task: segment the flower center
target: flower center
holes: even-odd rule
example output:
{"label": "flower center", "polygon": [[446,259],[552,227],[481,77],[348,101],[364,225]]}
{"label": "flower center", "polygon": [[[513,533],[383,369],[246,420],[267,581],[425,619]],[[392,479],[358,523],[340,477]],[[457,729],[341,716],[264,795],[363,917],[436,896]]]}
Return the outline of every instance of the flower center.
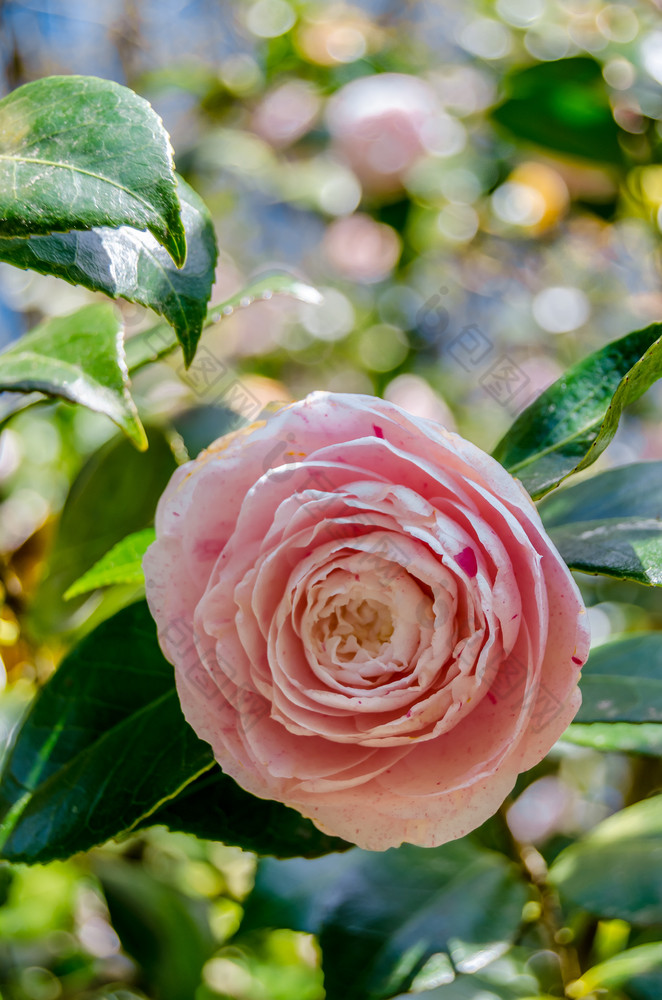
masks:
{"label": "flower center", "polygon": [[387,605],[377,600],[358,598],[351,598],[343,605],[335,605],[322,615],[320,622],[323,642],[335,639],[335,655],[339,660],[346,661],[353,659],[359,650],[373,657],[378,656],[384,646],[392,637],[394,628],[391,613]]}

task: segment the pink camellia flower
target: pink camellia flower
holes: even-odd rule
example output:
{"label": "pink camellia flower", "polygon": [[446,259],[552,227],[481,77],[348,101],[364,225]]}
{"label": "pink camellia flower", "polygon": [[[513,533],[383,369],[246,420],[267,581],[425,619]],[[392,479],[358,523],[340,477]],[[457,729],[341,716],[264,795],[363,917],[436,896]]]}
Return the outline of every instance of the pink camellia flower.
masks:
{"label": "pink camellia flower", "polygon": [[577,587],[544,531],[536,509],[521,485],[487,454],[437,424],[411,416],[392,403],[365,396],[317,392],[238,433],[227,435],[176,472],[157,507],[157,539],[145,557],[148,598],[165,655],[173,662],[183,711],[198,735],[209,742],[222,769],[250,793],[295,807],[323,830],[375,851],[406,842],[431,847],[464,835],[492,815],[512,788],[518,773],[539,762],[572,719],[579,705],[578,674],[588,652],[587,618]]}

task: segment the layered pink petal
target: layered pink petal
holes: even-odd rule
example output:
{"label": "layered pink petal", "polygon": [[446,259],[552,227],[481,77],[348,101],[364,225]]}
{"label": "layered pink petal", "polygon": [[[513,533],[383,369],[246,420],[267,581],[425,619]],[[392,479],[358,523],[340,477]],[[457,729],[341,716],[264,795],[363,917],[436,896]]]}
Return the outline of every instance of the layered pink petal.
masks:
{"label": "layered pink petal", "polygon": [[404,841],[431,846],[463,835],[490,816],[512,788],[518,774],[539,761],[567,726],[579,704],[577,679],[589,647],[586,617],[577,587],[544,531],[538,513],[520,484],[481,450],[431,422],[411,417],[394,405],[371,397],[317,393],[240,432],[222,439],[176,473],[158,504],[156,541],[145,557],[147,595],[165,654],[174,663],[179,695],[187,720],[212,746],[221,767],[251,793],[291,804],[325,830],[371,849],[384,849]]}

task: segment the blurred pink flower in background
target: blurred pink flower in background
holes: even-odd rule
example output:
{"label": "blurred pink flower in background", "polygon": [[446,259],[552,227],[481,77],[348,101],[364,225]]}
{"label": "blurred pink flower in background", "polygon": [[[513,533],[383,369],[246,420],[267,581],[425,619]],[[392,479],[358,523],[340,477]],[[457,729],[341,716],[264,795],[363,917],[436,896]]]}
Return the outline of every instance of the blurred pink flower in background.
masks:
{"label": "blurred pink flower in background", "polygon": [[447,404],[440,395],[435,392],[427,381],[419,376],[413,374],[405,373],[398,376],[387,385],[384,394],[386,400],[400,407],[415,416],[441,424],[448,430],[455,430],[455,420]]}
{"label": "blurred pink flower in background", "polygon": [[336,147],[354,171],[368,193],[391,193],[401,189],[406,172],[425,154],[455,150],[463,130],[461,125],[442,111],[433,88],[423,80],[403,74],[386,73],[360,78],[346,85],[331,98],[327,107],[327,123]]}
{"label": "blurred pink flower in background", "polygon": [[388,276],[397,264],[401,250],[401,239],[393,228],[385,224],[377,222],[367,214],[358,213],[335,221],[328,226],[323,242],[323,249],[329,263],[341,275],[357,282],[370,283],[382,280]]}
{"label": "blurred pink flower in background", "polygon": [[290,145],[303,135],[312,127],[319,112],[321,104],[316,88],[310,83],[300,80],[292,80],[278,86],[267,93],[259,103],[253,115],[252,124],[254,131],[273,146],[282,148]]}

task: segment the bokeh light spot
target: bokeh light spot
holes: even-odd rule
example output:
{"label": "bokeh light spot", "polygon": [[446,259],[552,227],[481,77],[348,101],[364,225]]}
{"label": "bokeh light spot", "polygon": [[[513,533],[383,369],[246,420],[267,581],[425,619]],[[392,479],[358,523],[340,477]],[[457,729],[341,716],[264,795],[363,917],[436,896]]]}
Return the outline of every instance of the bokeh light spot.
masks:
{"label": "bokeh light spot", "polygon": [[256,36],[266,38],[274,38],[284,34],[296,23],[296,15],[291,5],[284,0],[258,0],[249,9],[246,16],[246,22],[249,29]]}
{"label": "bokeh light spot", "polygon": [[572,331],[580,327],[588,320],[591,310],[589,301],[585,293],[578,288],[567,286],[553,286],[542,290],[533,300],[532,309],[535,320],[541,327],[551,333],[559,334]]}

